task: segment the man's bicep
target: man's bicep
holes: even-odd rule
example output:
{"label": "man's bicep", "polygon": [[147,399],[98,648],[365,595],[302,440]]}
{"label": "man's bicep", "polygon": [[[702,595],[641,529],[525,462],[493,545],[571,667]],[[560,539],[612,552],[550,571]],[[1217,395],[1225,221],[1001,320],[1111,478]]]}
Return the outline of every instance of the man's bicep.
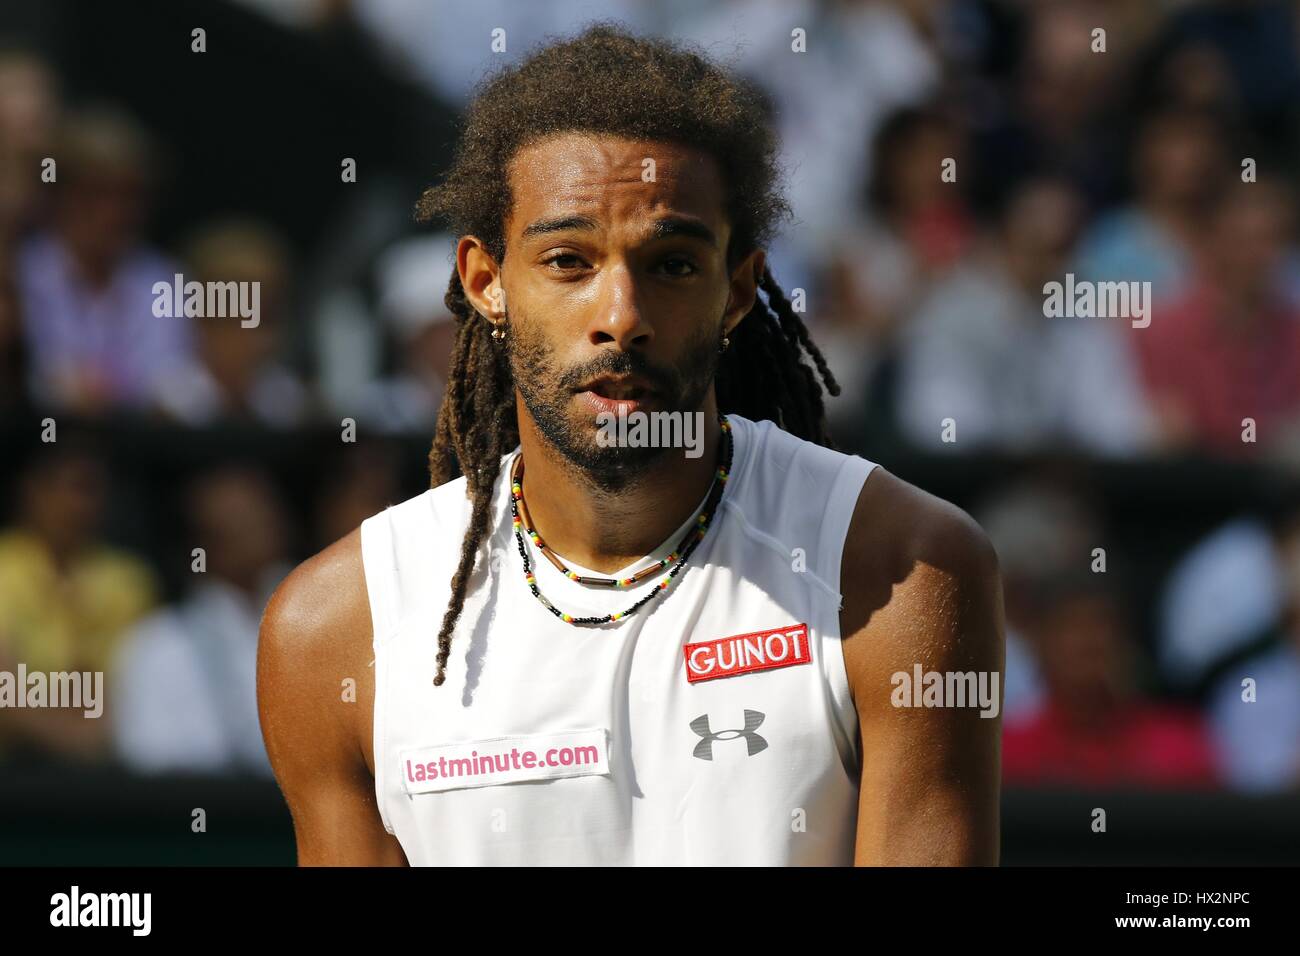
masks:
{"label": "man's bicep", "polygon": [[258,654],[258,702],[267,754],[292,815],[300,865],[407,865],[400,843],[384,829],[377,805],[373,780],[348,718],[358,703],[344,702],[333,673],[348,670],[324,632],[330,627],[316,612],[298,613],[305,603],[311,608],[310,594],[290,578],[272,598],[262,622]]}
{"label": "man's bicep", "polygon": [[979,530],[959,525],[936,542],[932,560],[918,560],[863,635],[870,643],[856,687],[863,755],[855,862],[859,864],[936,865],[997,864],[999,853],[1000,747],[1004,653],[1001,590],[995,558]]}
{"label": "man's bicep", "polygon": [[317,770],[288,765],[282,761],[275,769],[292,814],[300,866],[354,865],[359,866],[404,866],[408,864],[399,842],[383,828],[376,801],[373,780],[364,766],[354,767],[335,766]]}
{"label": "man's bicep", "polygon": [[860,865],[995,865],[998,861],[999,746],[1000,717],[981,718],[976,710],[915,709],[892,726],[877,723],[877,741],[864,748],[855,862]]}

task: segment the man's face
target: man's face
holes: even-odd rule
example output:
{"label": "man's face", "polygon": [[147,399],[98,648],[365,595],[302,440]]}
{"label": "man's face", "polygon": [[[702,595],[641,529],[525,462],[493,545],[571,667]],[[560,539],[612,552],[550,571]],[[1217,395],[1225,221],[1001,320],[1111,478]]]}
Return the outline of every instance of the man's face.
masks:
{"label": "man's face", "polygon": [[735,295],[724,252],[731,232],[722,206],[723,186],[714,162],[706,155],[676,144],[583,134],[561,134],[520,149],[509,168],[513,205],[505,226],[507,252],[498,280],[479,289],[506,319],[506,346],[514,381],[524,409],[548,443],[593,480],[606,487],[619,488],[667,450],[661,447],[607,447],[598,442],[599,412],[612,410],[607,400],[630,394],[609,382],[592,382],[600,376],[640,376],[649,388],[633,392],[621,410],[696,412],[705,404],[718,365],[720,337],[752,306],[753,256],[739,266],[739,292]]}

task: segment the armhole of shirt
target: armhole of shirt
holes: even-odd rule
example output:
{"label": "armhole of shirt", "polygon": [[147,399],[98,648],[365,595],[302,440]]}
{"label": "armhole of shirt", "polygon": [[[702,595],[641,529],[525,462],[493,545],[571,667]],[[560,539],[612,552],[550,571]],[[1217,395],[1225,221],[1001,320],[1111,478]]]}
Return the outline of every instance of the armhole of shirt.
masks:
{"label": "armhole of shirt", "polygon": [[[851,456],[842,462],[831,485],[821,528],[818,570],[841,595],[840,602],[842,607],[842,556],[855,509],[863,487],[877,464],[857,456]],[[849,684],[840,620],[840,607],[831,607],[827,613],[832,630],[823,632],[835,646],[833,652],[826,654],[826,675],[835,698],[837,716],[840,722],[846,767],[857,767],[856,743],[859,732],[856,709]]]}
{"label": "armhole of shirt", "polygon": [[388,753],[386,743],[388,699],[388,664],[385,646],[392,635],[398,619],[395,558],[388,510],[363,521],[360,527],[363,570],[371,613],[373,634],[372,641],[374,678],[373,737],[375,797],[382,824],[389,834],[396,835],[386,811],[385,787],[387,776]]}

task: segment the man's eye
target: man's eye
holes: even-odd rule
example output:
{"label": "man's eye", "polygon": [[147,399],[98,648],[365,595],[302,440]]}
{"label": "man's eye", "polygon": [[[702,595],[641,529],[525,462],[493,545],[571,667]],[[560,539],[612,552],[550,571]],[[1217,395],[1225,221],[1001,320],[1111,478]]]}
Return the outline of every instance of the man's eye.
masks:
{"label": "man's eye", "polygon": [[[572,267],[581,260],[576,254],[558,254],[544,261],[544,264],[554,266],[559,263],[558,268],[564,270]],[[572,260],[572,262],[567,263],[561,262],[564,260]]]}
{"label": "man's eye", "polygon": [[[681,257],[671,257],[668,259],[664,260],[664,267],[668,270],[671,275],[682,277],[694,274],[697,271],[695,265],[688,259]],[[675,271],[680,269],[684,266],[687,271]]]}

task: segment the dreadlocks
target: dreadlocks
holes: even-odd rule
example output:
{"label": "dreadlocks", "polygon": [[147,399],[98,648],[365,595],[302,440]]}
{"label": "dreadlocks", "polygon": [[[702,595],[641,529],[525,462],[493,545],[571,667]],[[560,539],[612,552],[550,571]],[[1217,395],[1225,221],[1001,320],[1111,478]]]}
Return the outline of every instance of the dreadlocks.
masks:
{"label": "dreadlocks", "polygon": [[[725,206],[733,231],[726,254],[729,268],[769,240],[777,222],[790,212],[777,187],[776,141],[762,97],[706,61],[703,55],[666,41],[634,37],[614,24],[597,23],[575,38],[540,49],[516,67],[505,69],[481,83],[467,112],[453,164],[443,183],[426,189],[416,207],[418,221],[445,218],[456,236],[475,235],[501,264],[506,256],[504,226],[510,206],[507,165],[521,147],[555,133],[575,131],[675,142],[704,151],[719,165],[726,189]],[[458,322],[448,382],[429,457],[431,488],[465,475],[471,514],[439,636],[435,685],[443,684],[451,639],[488,525],[492,492],[502,457],[519,444],[514,385],[505,353],[466,296],[454,267],[444,301]],[[800,353],[808,353],[831,396],[840,392],[824,358],[767,268],[759,281],[768,303],[756,302],[730,335],[731,345],[721,357],[715,384],[718,408],[756,421],[768,419],[801,438],[835,449],[826,424],[820,384]]]}

